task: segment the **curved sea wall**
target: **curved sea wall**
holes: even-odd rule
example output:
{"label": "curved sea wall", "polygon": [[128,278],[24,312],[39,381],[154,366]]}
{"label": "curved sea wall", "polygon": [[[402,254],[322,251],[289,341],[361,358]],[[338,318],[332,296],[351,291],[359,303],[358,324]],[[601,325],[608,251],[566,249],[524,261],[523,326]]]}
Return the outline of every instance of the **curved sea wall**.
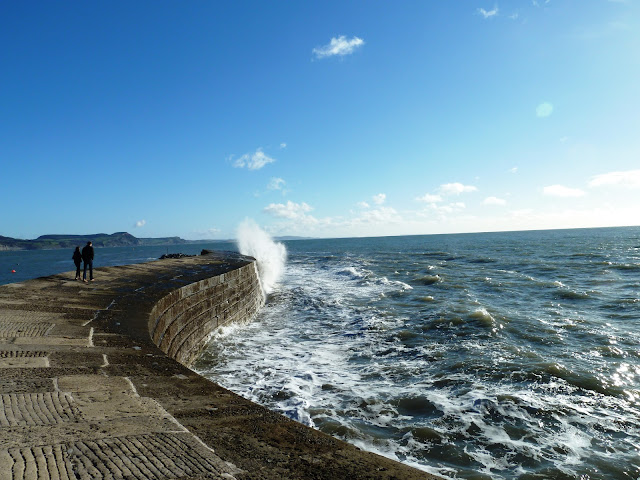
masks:
{"label": "curved sea wall", "polygon": [[173,291],[159,300],[151,311],[149,319],[149,333],[155,344],[170,357],[187,366],[191,365],[208,341],[216,328],[233,322],[250,320],[264,304],[265,299],[260,284],[256,263],[252,262],[231,271],[190,284]]}
{"label": "curved sea wall", "polygon": [[216,253],[204,256],[163,260],[142,264],[94,269],[96,281],[88,284],[73,280],[73,272],[0,286],[0,480],[33,478],[46,479],[237,479],[431,479],[435,477],[386,458],[369,453],[263,408],[213,383],[187,368],[216,327],[230,322],[250,320],[264,302],[254,259],[231,253]]}

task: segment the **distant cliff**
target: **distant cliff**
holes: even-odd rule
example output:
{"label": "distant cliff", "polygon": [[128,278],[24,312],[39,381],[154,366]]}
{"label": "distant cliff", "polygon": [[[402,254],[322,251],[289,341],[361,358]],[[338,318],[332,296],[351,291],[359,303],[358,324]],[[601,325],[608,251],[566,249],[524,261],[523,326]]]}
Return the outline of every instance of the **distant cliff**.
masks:
{"label": "distant cliff", "polygon": [[0,236],[0,250],[31,250],[65,248],[72,248],[76,246],[82,246],[90,240],[95,247],[140,246],[159,245],[173,245],[197,243],[201,243],[205,241],[193,241],[185,240],[179,237],[143,238],[138,238],[126,232],[118,232],[113,234],[106,234],[102,233],[85,235],[43,235],[35,239],[29,240],[17,239],[9,237]]}

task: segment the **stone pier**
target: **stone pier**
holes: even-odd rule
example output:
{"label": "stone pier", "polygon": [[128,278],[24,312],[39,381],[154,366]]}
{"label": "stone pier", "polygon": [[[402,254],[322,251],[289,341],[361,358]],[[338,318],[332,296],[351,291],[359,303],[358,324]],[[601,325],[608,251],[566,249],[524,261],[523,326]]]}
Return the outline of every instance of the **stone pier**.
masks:
{"label": "stone pier", "polygon": [[73,272],[0,287],[0,480],[19,479],[354,479],[430,479],[435,477],[380,456],[366,452],[274,413],[210,382],[187,368],[207,341],[212,330],[226,323],[250,320],[264,302],[253,258],[231,253],[216,253],[204,256],[162,260],[148,263],[95,269],[96,281],[88,284],[73,280]]}

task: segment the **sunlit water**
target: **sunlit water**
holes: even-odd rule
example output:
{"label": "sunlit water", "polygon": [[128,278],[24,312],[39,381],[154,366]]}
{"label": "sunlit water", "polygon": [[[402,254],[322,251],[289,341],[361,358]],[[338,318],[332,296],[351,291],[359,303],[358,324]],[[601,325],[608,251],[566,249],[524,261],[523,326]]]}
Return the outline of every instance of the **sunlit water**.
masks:
{"label": "sunlit water", "polygon": [[[255,322],[221,330],[199,360],[197,370],[231,390],[297,420],[362,447],[449,478],[484,479],[638,479],[640,471],[640,228],[631,228],[304,241],[286,242],[288,259],[284,275]],[[73,269],[70,251],[52,250],[33,252],[0,252],[0,284]],[[96,249],[96,266],[132,263],[154,259],[167,252],[198,253],[203,245]],[[229,243],[203,247],[230,249]]]}
{"label": "sunlit water", "polygon": [[197,363],[196,369],[218,383],[290,417],[362,447],[451,478],[531,478],[637,479],[640,469],[640,228],[299,241],[287,243],[289,257],[284,277],[255,322],[221,330]]}

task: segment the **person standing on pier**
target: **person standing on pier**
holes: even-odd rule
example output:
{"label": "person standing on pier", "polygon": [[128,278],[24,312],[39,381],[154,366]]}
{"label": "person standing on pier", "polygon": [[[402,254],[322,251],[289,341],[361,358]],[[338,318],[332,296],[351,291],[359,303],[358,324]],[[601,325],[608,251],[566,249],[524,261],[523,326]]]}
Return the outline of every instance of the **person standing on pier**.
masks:
{"label": "person standing on pier", "polygon": [[88,241],[86,245],[82,250],[82,258],[84,262],[84,266],[83,281],[87,283],[87,267],[89,267],[90,275],[90,281],[94,281],[93,274],[93,268],[94,250],[92,246],[92,242]]}
{"label": "person standing on pier", "polygon": [[72,258],[76,267],[76,271],[75,280],[80,280],[81,276],[80,268],[82,261],[82,256],[79,245],[77,246],[73,254]]}

